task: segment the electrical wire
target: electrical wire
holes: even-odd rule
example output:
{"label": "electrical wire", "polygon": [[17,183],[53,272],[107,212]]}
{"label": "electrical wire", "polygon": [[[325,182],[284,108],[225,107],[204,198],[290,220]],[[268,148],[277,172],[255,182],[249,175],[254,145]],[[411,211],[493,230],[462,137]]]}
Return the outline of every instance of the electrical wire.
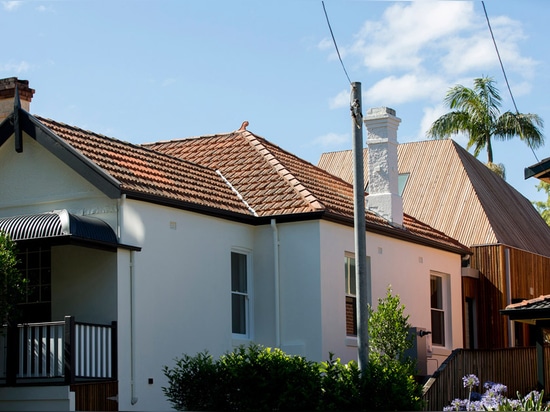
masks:
{"label": "electrical wire", "polygon": [[[362,128],[362,117],[360,101],[356,99],[352,102],[354,93],[352,92],[350,95],[350,107],[351,115],[357,128]],[[352,82],[348,74],[340,54],[335,38],[329,19],[328,14],[325,7],[324,1],[322,1],[322,4],[328,27],[340,62],[347,79],[353,90],[356,86]]]}
{"label": "electrical wire", "polygon": [[[516,112],[516,114],[520,114],[513,95],[506,73],[499,51],[497,45],[493,32],[488,15],[485,5],[483,0],[481,1],[483,8],[484,12],[488,26],[492,39],[498,59],[502,70],[507,87],[509,91],[510,96]],[[540,162],[533,148],[529,146],[537,162]]]}
{"label": "electrical wire", "polygon": [[339,59],[344,72],[350,85],[352,84],[345,67],[338,48],[329,19],[325,6],[324,1],[322,1],[322,4],[327,23],[329,28],[334,45]]}

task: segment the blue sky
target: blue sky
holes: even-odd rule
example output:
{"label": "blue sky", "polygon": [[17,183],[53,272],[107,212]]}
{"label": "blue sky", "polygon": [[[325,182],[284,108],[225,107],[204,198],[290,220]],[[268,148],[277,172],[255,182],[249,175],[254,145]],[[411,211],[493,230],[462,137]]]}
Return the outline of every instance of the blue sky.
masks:
{"label": "blue sky", "polygon": [[[16,76],[29,81],[36,91],[30,112],[130,142],[139,143],[227,132],[238,129],[244,120],[250,121],[249,130],[316,165],[322,152],[351,149],[351,122],[349,114],[349,83],[338,61],[320,0],[26,0],[0,2],[0,32],[4,41],[0,61],[0,77]],[[471,86],[473,77],[493,76],[503,96],[503,110],[514,110],[496,55],[480,1],[395,1],[325,0],[325,5],[350,80],[362,83],[364,113],[370,107],[388,106],[394,109],[402,120],[398,133],[399,142],[423,140],[430,123],[447,110],[441,105],[447,89],[456,84]],[[485,0],[485,4],[519,111],[539,114],[550,127],[549,79],[550,2],[546,0]],[[546,198],[534,188],[539,180],[522,178],[524,168],[550,155],[549,145],[534,152],[518,140],[494,144],[495,161],[506,165],[507,181],[532,201]],[[465,145],[464,137],[456,137],[457,142]]]}

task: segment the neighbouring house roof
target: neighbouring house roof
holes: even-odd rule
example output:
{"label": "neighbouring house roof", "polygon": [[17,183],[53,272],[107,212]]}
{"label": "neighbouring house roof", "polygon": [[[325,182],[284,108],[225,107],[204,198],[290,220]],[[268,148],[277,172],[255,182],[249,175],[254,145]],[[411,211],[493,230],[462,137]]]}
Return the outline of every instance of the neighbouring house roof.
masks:
{"label": "neighbouring house roof", "polygon": [[524,169],[524,175],[525,179],[532,177],[537,178],[547,183],[550,183],[550,158],[546,158],[538,163],[528,167]]}
{"label": "neighbouring house roof", "polygon": [[[457,143],[450,139],[406,143],[398,145],[398,173],[409,174],[402,196],[404,212],[413,216],[469,246],[489,244],[502,244],[550,257],[550,229],[533,206],[531,202],[505,181],[494,173]],[[319,162],[320,167],[349,182],[353,179],[353,159],[351,151],[323,153]],[[368,182],[367,148],[365,150],[365,182]]]}
{"label": "neighbouring house roof", "polygon": [[[532,299],[509,305],[504,309],[500,311],[501,314],[506,315],[512,320],[523,321],[529,323],[537,323],[541,324],[541,321],[550,320],[550,295],[544,295],[539,297]],[[548,322],[546,322],[547,326]]]}
{"label": "neighbouring house roof", "polygon": [[[20,109],[22,129],[85,177],[108,183],[104,191],[113,198],[117,191],[129,197],[245,222],[251,224],[267,223],[273,216],[280,220],[330,219],[348,225],[353,224],[353,189],[350,184],[297,157],[244,129],[232,133],[144,145],[128,143],[42,117],[35,117]],[[404,216],[404,227],[396,227],[377,215],[367,213],[367,230],[461,254],[471,253],[469,249],[458,241],[410,216]],[[0,124],[0,146],[13,134],[10,117]]]}

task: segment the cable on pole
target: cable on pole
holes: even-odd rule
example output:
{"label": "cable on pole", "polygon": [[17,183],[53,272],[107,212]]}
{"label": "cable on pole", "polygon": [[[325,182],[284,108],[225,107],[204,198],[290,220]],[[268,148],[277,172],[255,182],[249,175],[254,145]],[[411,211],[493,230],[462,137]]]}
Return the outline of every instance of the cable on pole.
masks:
{"label": "cable on pole", "polygon": [[[488,26],[492,39],[495,49],[503,74],[510,96],[516,112],[516,114],[520,114],[513,95],[507,76],[500,54],[497,45],[493,32],[488,15],[485,5],[483,0],[481,1],[483,8],[484,12]],[[533,148],[529,145],[530,148],[537,162],[540,162]]]}

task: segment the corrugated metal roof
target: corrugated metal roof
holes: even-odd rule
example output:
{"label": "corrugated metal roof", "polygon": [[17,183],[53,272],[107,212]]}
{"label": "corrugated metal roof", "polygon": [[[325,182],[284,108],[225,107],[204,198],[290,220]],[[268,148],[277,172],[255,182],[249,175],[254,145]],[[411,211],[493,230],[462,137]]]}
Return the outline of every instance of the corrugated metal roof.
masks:
{"label": "corrugated metal roof", "polygon": [[[505,181],[494,173],[457,143],[450,139],[407,143],[398,145],[398,173],[410,173],[403,195],[403,204],[404,212],[411,215],[469,246],[500,243],[546,256],[550,256],[550,229],[533,206],[531,202]],[[353,161],[351,151],[323,153],[318,166],[350,182],[353,180]],[[365,148],[365,175],[368,174],[367,156]],[[364,182],[368,182],[367,175]]]}

